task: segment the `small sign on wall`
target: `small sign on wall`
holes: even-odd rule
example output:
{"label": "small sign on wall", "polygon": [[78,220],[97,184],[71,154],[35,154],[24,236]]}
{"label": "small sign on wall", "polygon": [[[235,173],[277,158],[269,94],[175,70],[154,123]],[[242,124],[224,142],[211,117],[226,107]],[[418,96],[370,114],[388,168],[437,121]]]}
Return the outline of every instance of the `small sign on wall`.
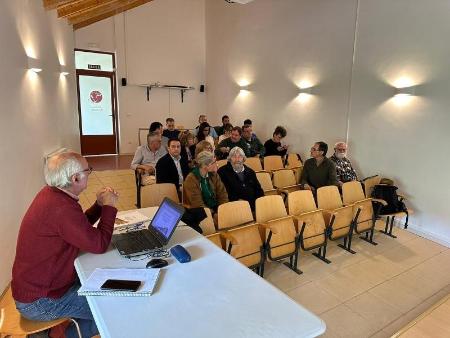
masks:
{"label": "small sign on wall", "polygon": [[101,70],[101,65],[98,65],[88,64],[88,69],[99,70]]}

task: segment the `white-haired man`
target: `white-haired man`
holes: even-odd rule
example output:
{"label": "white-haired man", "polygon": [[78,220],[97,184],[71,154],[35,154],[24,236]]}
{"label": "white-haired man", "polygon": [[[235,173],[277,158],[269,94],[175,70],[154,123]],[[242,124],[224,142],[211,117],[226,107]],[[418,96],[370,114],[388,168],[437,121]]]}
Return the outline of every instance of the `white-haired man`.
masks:
{"label": "white-haired man", "polygon": [[227,164],[219,169],[218,173],[227,191],[229,200],[231,201],[242,200],[248,201],[252,210],[255,210],[255,202],[257,198],[264,196],[264,193],[261,187],[254,171],[250,168],[244,165],[246,158],[244,151],[241,148],[236,146],[230,150],[227,160],[228,160]]}
{"label": "white-haired man", "polygon": [[[119,195],[111,188],[104,188],[97,192],[96,202],[84,214],[77,198],[87,186],[88,177],[92,170],[82,156],[74,152],[63,152],[48,159],[44,169],[44,174],[47,185],[37,194],[27,211],[22,221],[17,242],[16,255],[12,272],[12,293],[18,310],[26,319],[47,321],[67,317],[74,318],[79,324],[83,337],[90,337],[99,333],[85,297],[77,296],[79,285],[73,263],[80,251],[95,253],[104,253],[110,244],[117,210],[115,206]],[[66,331],[66,337],[77,337],[76,331],[72,324]],[[98,227],[91,226],[99,219]]]}
{"label": "white-haired man", "polygon": [[336,172],[339,186],[340,185],[341,187],[343,183],[355,180],[357,180],[357,176],[356,172],[352,166],[350,161],[347,157],[347,150],[348,148],[346,142],[337,142],[334,147],[334,154],[329,158],[334,162],[336,166]]}
{"label": "white-haired man", "polygon": [[152,132],[147,135],[147,144],[139,146],[136,150],[134,157],[131,163],[131,169],[137,170],[142,176],[142,183],[145,185],[151,183],[151,178],[147,175],[154,175],[157,162],[161,158],[167,154],[166,147],[162,146],[161,135],[157,132]]}

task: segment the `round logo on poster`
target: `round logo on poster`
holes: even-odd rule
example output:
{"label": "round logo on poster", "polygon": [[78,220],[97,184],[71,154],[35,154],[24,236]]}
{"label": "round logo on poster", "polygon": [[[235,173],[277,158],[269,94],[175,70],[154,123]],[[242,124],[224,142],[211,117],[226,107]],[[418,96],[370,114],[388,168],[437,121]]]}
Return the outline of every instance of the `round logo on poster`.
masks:
{"label": "round logo on poster", "polygon": [[101,92],[97,90],[92,90],[90,94],[90,100],[94,103],[99,103],[101,102],[103,97]]}

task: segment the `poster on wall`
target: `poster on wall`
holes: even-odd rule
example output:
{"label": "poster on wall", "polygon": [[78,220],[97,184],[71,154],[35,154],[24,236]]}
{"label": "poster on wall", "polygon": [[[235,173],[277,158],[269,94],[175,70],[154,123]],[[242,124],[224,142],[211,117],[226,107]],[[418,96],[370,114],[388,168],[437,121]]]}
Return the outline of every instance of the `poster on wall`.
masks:
{"label": "poster on wall", "polygon": [[106,77],[90,76],[81,75],[79,78],[80,102],[82,129],[82,135],[113,135],[113,122],[112,91],[110,78]]}

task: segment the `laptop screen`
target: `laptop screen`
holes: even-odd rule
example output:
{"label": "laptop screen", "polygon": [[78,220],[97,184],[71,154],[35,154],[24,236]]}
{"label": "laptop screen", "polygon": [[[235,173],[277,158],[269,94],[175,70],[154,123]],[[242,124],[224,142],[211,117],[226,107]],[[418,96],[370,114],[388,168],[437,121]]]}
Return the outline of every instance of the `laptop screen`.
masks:
{"label": "laptop screen", "polygon": [[161,204],[157,212],[153,218],[151,224],[151,226],[157,230],[166,240],[169,240],[176,227],[184,212],[184,208],[167,198],[165,198]]}

